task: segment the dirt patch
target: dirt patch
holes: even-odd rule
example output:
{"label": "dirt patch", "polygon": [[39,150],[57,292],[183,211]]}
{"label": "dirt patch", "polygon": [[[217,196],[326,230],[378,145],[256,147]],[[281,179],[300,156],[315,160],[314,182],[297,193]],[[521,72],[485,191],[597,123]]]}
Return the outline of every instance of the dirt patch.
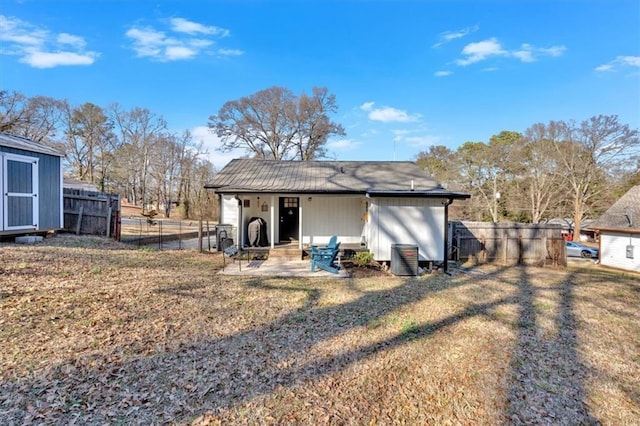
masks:
{"label": "dirt patch", "polygon": [[111,424],[115,423],[270,424],[451,424],[640,424],[640,411],[637,379],[640,375],[640,315],[638,278],[601,269],[582,271],[490,266],[451,269],[451,277],[438,271],[418,277],[397,277],[387,274],[340,279],[249,277],[230,277],[214,274],[221,266],[221,256],[190,251],[162,251],[135,248],[105,239],[69,236],[48,239],[34,246],[0,245],[0,424]]}

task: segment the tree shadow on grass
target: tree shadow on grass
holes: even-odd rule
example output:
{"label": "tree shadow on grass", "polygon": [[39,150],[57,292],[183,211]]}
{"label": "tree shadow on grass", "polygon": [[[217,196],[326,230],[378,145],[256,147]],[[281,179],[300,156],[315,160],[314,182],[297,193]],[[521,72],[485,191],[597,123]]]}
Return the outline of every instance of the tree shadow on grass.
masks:
{"label": "tree shadow on grass", "polygon": [[[562,275],[562,280],[557,286],[542,288],[533,284],[526,268],[521,268],[522,277],[519,282],[519,313],[517,327],[517,340],[512,362],[512,375],[508,390],[509,418],[514,424],[600,424],[597,420],[590,415],[584,387],[586,368],[582,362],[578,353],[577,324],[575,313],[574,288],[575,290],[574,274]],[[550,291],[557,296],[557,311],[549,313],[554,316],[555,330],[551,333],[542,329],[539,323],[542,315],[540,311],[550,308],[538,302],[542,291]]]}
{"label": "tree shadow on grass", "polygon": [[[74,359],[53,367],[44,374],[0,383],[0,391],[8,395],[25,392],[31,396],[29,400],[16,401],[13,407],[6,407],[6,401],[0,400],[0,410],[19,419],[33,407],[51,407],[50,400],[62,401],[49,414],[54,422],[78,421],[97,422],[179,421],[246,402],[255,397],[269,394],[282,387],[290,387],[333,374],[374,355],[432,335],[473,317],[486,316],[495,320],[492,312],[499,306],[520,305],[520,315],[517,346],[514,356],[513,375],[528,380],[532,370],[525,365],[539,366],[543,359],[527,349],[537,347],[567,361],[568,370],[542,377],[541,383],[552,383],[556,393],[572,389],[575,401],[583,401],[581,369],[575,347],[575,320],[571,311],[572,298],[570,283],[562,293],[563,301],[558,321],[567,329],[559,337],[559,349],[537,336],[534,304],[535,290],[524,270],[520,281],[518,294],[470,303],[433,322],[413,326],[381,340],[364,344],[354,348],[339,348],[330,354],[314,352],[313,348],[342,334],[375,322],[432,294],[477,283],[477,275],[460,276],[453,280],[406,279],[380,290],[362,291],[347,281],[354,298],[348,302],[321,306],[322,282],[305,280],[283,286],[281,280],[261,277],[245,281],[248,288],[269,291],[301,292],[305,295],[303,304],[266,324],[214,340],[190,343],[170,351],[141,355],[133,354],[130,358],[96,360],[90,365],[81,365]],[[531,408],[518,403],[525,388],[519,379],[512,382],[509,392],[509,413],[526,422]],[[554,415],[561,419],[569,418],[575,410],[590,421],[583,404]],[[499,278],[503,269],[482,275],[487,279]],[[187,297],[189,289],[172,289],[172,294]]]}

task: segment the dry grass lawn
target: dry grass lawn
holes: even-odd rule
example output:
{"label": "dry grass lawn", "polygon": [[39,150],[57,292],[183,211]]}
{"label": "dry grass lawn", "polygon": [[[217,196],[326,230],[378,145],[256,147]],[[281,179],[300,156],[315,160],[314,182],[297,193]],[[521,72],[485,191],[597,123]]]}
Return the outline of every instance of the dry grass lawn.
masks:
{"label": "dry grass lawn", "polygon": [[557,271],[552,269],[483,267],[454,269],[452,276],[437,272],[419,278],[375,277],[342,280],[219,276],[220,257],[191,251],[164,251],[140,250],[98,238],[59,236],[34,246],[0,245],[0,424],[377,424],[640,424],[640,278],[600,269]]}

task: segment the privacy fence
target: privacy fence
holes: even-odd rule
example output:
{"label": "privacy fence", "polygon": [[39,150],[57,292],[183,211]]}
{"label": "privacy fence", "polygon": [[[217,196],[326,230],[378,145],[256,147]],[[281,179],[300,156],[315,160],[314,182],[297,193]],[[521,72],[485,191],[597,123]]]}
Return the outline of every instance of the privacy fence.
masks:
{"label": "privacy fence", "polygon": [[121,204],[119,195],[75,189],[65,188],[63,193],[64,205],[64,231],[82,234],[98,235],[120,239],[120,220]]}
{"label": "privacy fence", "polygon": [[552,224],[493,223],[477,222],[449,222],[449,236],[450,246],[449,259],[464,262],[470,261],[476,263],[497,263],[505,265],[516,264],[526,264],[562,266],[566,266],[566,256],[565,243],[561,233],[561,226]]}

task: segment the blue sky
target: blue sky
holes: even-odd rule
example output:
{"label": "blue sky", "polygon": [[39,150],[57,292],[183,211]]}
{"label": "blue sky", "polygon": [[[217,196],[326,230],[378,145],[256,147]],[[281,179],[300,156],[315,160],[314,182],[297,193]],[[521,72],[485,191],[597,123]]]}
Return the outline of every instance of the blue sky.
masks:
{"label": "blue sky", "polygon": [[247,0],[211,1],[3,0],[0,10],[0,89],[20,91],[28,96],[44,95],[67,100],[76,106],[88,101],[104,107],[116,101],[125,108],[144,107],[165,118],[174,132],[188,129],[209,148],[212,161],[219,168],[236,154],[221,154],[214,149],[220,142],[206,130],[207,120],[226,102],[278,84],[299,94],[323,85],[336,96],[340,111],[332,118],[346,128],[347,136],[330,140],[329,151],[338,160],[412,160],[431,145],[445,145],[454,150],[465,141],[484,141],[503,130],[523,131],[534,123],[552,120],[582,120],[598,114],[615,115],[633,128],[640,128],[640,1],[521,1],[417,1],[267,1]]}

